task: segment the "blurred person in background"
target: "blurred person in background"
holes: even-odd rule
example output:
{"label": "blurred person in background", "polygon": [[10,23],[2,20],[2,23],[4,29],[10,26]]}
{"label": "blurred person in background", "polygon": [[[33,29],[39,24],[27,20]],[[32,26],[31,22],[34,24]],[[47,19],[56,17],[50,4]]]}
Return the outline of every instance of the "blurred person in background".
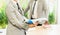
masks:
{"label": "blurred person in background", "polygon": [[34,18],[48,18],[48,7],[46,1],[47,0],[30,0],[28,5],[26,9],[25,8],[25,13],[28,12],[28,17],[29,19]]}
{"label": "blurred person in background", "polygon": [[43,18],[47,18],[48,20],[48,7],[46,1],[47,0],[29,0],[29,2],[27,8],[25,9],[25,13],[28,12],[28,19],[34,19]]}

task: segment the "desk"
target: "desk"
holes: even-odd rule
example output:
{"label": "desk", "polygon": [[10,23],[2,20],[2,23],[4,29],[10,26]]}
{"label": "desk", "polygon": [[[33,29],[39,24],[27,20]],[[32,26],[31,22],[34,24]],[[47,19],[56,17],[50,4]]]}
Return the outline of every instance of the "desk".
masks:
{"label": "desk", "polygon": [[51,28],[44,29],[43,27],[39,26],[31,28],[30,28],[26,31],[27,35],[60,35],[60,25],[51,25],[50,24]]}

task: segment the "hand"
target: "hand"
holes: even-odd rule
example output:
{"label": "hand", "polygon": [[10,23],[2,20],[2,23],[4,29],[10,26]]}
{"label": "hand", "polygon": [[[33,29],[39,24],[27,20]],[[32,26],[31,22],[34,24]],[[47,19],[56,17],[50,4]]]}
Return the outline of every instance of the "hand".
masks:
{"label": "hand", "polygon": [[48,21],[45,21],[44,25],[49,25]]}
{"label": "hand", "polygon": [[36,27],[39,23],[37,20],[36,22],[32,24],[28,24],[29,28]]}
{"label": "hand", "polygon": [[42,25],[43,27],[44,28],[50,28],[51,27],[48,22],[49,21],[44,21],[46,22]]}
{"label": "hand", "polygon": [[32,23],[36,26],[40,23],[37,21],[34,23]]}
{"label": "hand", "polygon": [[29,28],[32,28],[36,26],[33,24],[28,24]]}

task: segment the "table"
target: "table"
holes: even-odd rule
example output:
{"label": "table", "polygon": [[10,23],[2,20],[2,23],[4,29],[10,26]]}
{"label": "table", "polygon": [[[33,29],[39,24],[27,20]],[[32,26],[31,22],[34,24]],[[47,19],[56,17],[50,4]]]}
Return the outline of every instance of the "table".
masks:
{"label": "table", "polygon": [[52,27],[45,29],[41,26],[37,26],[37,27],[30,28],[26,31],[27,35],[60,35],[60,25],[49,25]]}

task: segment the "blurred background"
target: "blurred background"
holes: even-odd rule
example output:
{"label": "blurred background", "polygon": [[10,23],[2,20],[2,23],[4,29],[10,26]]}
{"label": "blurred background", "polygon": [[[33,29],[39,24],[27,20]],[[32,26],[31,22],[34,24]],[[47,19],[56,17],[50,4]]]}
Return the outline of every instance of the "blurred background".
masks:
{"label": "blurred background", "polygon": [[[49,24],[57,24],[57,0],[46,0],[46,3],[48,4],[49,10],[48,8],[49,15],[48,13]],[[5,29],[6,28],[8,24],[8,20],[5,13],[6,7],[9,1],[10,0],[0,0],[0,29]],[[29,2],[29,0],[20,0],[21,5],[24,10],[27,6]],[[25,15],[27,18],[28,13],[26,13]]]}
{"label": "blurred background", "polygon": [[[58,13],[57,8],[58,2],[57,1],[59,0],[46,0],[46,2],[49,8],[48,11],[49,14],[48,15],[49,24],[52,25],[58,24],[58,20],[60,23],[58,16],[59,11]],[[5,13],[7,5],[9,1],[10,0],[0,0],[0,31],[0,35],[4,35],[6,34],[6,29],[8,25],[8,21],[7,17]],[[24,10],[27,6],[29,2],[29,0],[20,0],[21,5]],[[25,13],[26,18],[28,14],[29,13]],[[4,33],[2,34],[1,33],[2,31]]]}

